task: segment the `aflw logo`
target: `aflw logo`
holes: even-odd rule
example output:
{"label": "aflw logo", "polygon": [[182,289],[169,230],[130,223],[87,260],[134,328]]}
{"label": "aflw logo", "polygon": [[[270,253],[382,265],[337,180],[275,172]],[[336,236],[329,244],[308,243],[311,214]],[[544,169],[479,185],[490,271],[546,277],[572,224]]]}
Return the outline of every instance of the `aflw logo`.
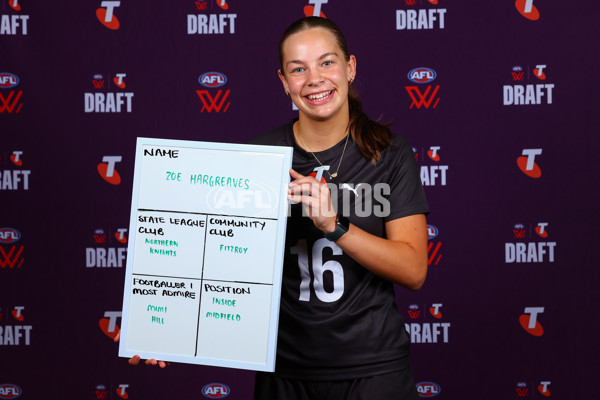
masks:
{"label": "aflw logo", "polygon": [[6,98],[0,92],[0,113],[4,113],[5,111],[10,114],[13,113],[18,114],[23,104],[19,101],[22,95],[22,90],[17,91],[11,91]]}
{"label": "aflw logo", "polygon": [[428,267],[433,265],[437,266],[440,261],[442,256],[440,253],[440,249],[442,244],[441,241],[435,242],[432,240],[437,237],[440,231],[435,226],[427,224],[428,238]]}
{"label": "aflw logo", "polygon": [[9,269],[20,268],[24,261],[22,254],[24,249],[23,245],[14,244],[19,241],[21,237],[21,233],[13,228],[0,228],[0,242],[3,244],[11,244],[10,249],[7,251],[4,246],[0,246],[0,268],[4,270],[7,266]]}
{"label": "aflw logo", "polygon": [[[418,86],[414,85],[415,86],[404,86],[412,101],[410,106],[411,110],[415,106],[419,109],[422,107],[429,109],[430,108],[436,108],[439,102],[439,98],[437,96],[440,86],[440,85],[433,86],[429,84],[423,92]],[[429,83],[433,81],[437,76],[436,72],[430,68],[423,67],[411,70],[408,75],[409,80],[418,84]]]}
{"label": "aflw logo", "polygon": [[11,269],[17,268],[17,269],[21,268],[24,261],[24,257],[21,257],[24,249],[23,245],[19,246],[13,245],[7,253],[2,245],[0,248],[0,268],[4,269],[7,267]]}
{"label": "aflw logo", "polygon": [[[214,96],[209,90],[203,89],[205,90],[195,90],[202,104],[201,112],[227,112],[231,102],[227,101],[230,93],[230,89],[225,90],[219,89]],[[220,87],[226,84],[227,80],[223,74],[217,72],[203,73],[198,80],[201,85],[208,87],[212,86],[216,87]]]}
{"label": "aflw logo", "polygon": [[[13,113],[18,114],[22,106],[22,102],[20,102],[22,94],[22,90],[11,90],[5,98],[4,93],[0,92],[0,113],[4,113],[6,112],[10,114]],[[19,78],[13,73],[4,72],[0,74],[0,89],[11,89],[15,87],[19,84]]]}

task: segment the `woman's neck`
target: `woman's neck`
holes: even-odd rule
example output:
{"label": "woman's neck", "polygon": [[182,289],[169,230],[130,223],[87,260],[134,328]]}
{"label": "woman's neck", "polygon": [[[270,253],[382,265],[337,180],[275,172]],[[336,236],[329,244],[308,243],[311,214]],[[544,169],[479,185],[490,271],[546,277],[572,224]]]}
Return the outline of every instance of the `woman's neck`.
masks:
{"label": "woman's neck", "polygon": [[301,114],[298,120],[294,124],[293,129],[296,141],[300,147],[307,151],[316,152],[327,150],[335,145],[345,138],[348,132],[348,128],[349,118],[346,113],[346,118],[334,118],[324,121],[318,121],[306,118]]}

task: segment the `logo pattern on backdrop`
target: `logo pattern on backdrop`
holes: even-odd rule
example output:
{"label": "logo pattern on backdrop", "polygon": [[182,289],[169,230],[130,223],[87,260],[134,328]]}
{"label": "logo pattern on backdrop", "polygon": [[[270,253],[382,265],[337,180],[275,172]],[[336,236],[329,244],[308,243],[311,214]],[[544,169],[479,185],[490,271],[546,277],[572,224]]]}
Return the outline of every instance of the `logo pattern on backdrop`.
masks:
{"label": "logo pattern on backdrop", "polygon": [[0,14],[0,36],[28,36],[28,25],[30,16],[26,14],[21,13],[23,10],[20,0],[1,0],[4,2],[8,3],[9,9],[6,10],[12,13],[10,14]]}
{"label": "logo pattern on backdrop", "polygon": [[206,0],[204,1],[194,1],[194,7],[196,11],[201,13],[187,15],[187,35],[214,35],[235,34],[236,20],[238,14],[226,12],[230,10],[230,6],[227,0]]}
{"label": "logo pattern on backdrop", "polygon": [[32,341],[32,334],[33,326],[25,323],[27,320],[25,311],[25,306],[14,306],[10,308],[0,307],[0,347],[13,346],[30,346]]}
{"label": "logo pattern on backdrop", "polygon": [[[106,77],[102,74],[97,73],[92,76],[92,86],[95,92],[84,92],[84,109],[85,113],[123,113],[121,112],[132,113],[132,109],[134,93],[122,91],[127,87],[125,79],[128,75],[125,73],[116,73],[111,81],[108,75]],[[112,87],[116,87],[117,91],[112,91]]]}
{"label": "logo pattern on backdrop", "polygon": [[[440,88],[440,85],[429,85],[423,88],[416,85],[405,86],[406,91],[407,91],[412,102],[409,107],[411,110],[414,106],[419,110],[422,106],[426,109],[437,107],[439,102],[438,92]],[[409,81],[421,85],[430,83],[436,79],[437,74],[433,69],[426,67],[418,67],[409,71],[408,76]]]}
{"label": "logo pattern on backdrop", "polygon": [[526,175],[532,178],[537,179],[542,176],[542,170],[540,166],[536,163],[536,157],[541,155],[543,150],[542,148],[531,148],[522,150],[522,155],[517,158],[517,164],[519,169]]}
{"label": "logo pattern on backdrop", "polygon": [[20,81],[18,76],[15,74],[7,72],[2,72],[0,75],[0,114],[18,114],[23,106],[21,99],[23,92],[24,91],[15,89],[18,85]]}
{"label": "logo pattern on backdrop", "polygon": [[536,83],[529,83],[525,85],[519,84],[503,85],[503,106],[520,105],[549,105],[553,103],[553,91],[556,85],[547,82],[547,64],[538,64],[533,68],[527,67],[525,68],[519,65],[512,66],[511,76],[513,82],[521,82],[533,80]]}
{"label": "logo pattern on backdrop", "polygon": [[[216,93],[207,89],[195,90],[202,104],[201,112],[205,112],[212,113],[213,111],[217,113],[223,112],[227,112],[231,102],[227,100],[230,94],[230,89],[225,90],[219,89]],[[223,86],[228,82],[225,74],[218,72],[207,72],[200,75],[198,82],[203,86],[209,88],[219,88]]]}
{"label": "logo pattern on backdrop", "polygon": [[442,308],[444,303],[433,303],[428,307],[424,305],[422,309],[418,304],[411,304],[408,309],[409,320],[404,324],[410,338],[411,344],[424,343],[449,343],[451,323],[443,321]]}
{"label": "logo pattern on backdrop", "polygon": [[407,8],[396,10],[396,30],[404,31],[405,30],[441,30],[445,29],[447,8],[434,8],[430,6],[438,6],[438,0],[427,0],[427,3],[423,0],[404,0]]}
{"label": "logo pattern on backdrop", "polygon": [[107,28],[111,30],[118,30],[120,27],[120,22],[115,14],[115,10],[121,5],[121,1],[102,1],[100,7],[96,11],[96,16],[100,23]]}
{"label": "logo pattern on backdrop", "polygon": [[14,150],[7,156],[0,157],[1,168],[0,171],[0,191],[25,191],[29,190],[29,185],[31,170],[21,168],[24,166],[24,152],[20,150]]}

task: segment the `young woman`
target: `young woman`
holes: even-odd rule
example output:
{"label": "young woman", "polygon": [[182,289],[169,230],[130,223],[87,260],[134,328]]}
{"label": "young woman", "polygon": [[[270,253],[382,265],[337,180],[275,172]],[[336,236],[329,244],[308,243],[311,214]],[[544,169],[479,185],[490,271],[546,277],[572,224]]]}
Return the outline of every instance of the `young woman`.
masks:
{"label": "young woman", "polygon": [[[409,359],[409,339],[394,301],[393,282],[415,291],[423,285],[427,269],[427,239],[425,215],[429,212],[411,146],[402,137],[392,134],[387,127],[368,119],[351,85],[356,76],[356,58],[349,54],[344,36],[334,23],[324,18],[308,17],[295,22],[284,32],[279,45],[281,67],[279,74],[284,90],[300,110],[298,118],[289,123],[255,139],[253,143],[295,147],[288,198],[294,203],[287,229],[276,365],[276,373],[256,373],[255,399],[315,400],[320,399],[418,399]],[[166,367],[163,361],[145,360],[146,364]],[[134,365],[141,361],[138,355],[129,360]]]}
{"label": "young woman", "polygon": [[394,301],[393,282],[415,291],[423,285],[427,269],[427,239],[425,215],[429,212],[411,146],[402,138],[392,134],[388,128],[367,118],[351,85],[356,76],[356,58],[349,54],[344,36],[334,23],[324,18],[308,17],[295,22],[284,32],[279,45],[281,68],[278,73],[284,90],[299,109],[299,118],[254,140],[255,144],[294,146],[294,154],[288,198],[295,204],[288,219],[276,365],[275,374],[256,373],[255,399],[418,399],[409,361],[409,339]]}

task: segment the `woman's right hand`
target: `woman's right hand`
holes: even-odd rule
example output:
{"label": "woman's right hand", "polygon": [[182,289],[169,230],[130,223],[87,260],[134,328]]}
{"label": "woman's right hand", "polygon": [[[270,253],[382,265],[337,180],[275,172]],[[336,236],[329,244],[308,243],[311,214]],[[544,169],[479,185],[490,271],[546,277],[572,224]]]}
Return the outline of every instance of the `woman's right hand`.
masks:
{"label": "woman's right hand", "polygon": [[[155,359],[148,359],[143,362],[147,365],[154,366],[158,365],[161,368],[165,368],[169,363],[163,361],[159,361]],[[138,365],[142,358],[138,355],[136,355],[131,358],[128,361],[130,365]],[[116,335],[113,340],[118,343],[120,339],[120,330]]]}

